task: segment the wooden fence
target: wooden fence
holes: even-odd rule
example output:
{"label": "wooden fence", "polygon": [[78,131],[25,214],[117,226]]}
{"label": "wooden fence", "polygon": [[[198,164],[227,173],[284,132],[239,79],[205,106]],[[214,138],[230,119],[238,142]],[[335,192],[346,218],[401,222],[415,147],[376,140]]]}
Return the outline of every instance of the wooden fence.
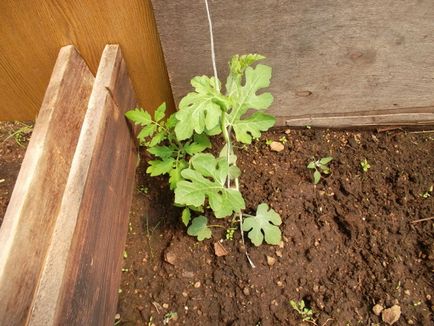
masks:
{"label": "wooden fence", "polygon": [[128,229],[128,214],[132,197],[137,156],[134,132],[123,114],[137,103],[119,45],[109,45],[105,47],[95,79],[74,47],[68,46],[61,49],[8,207],[0,231],[0,325],[109,325],[113,323],[121,274],[122,254]]}
{"label": "wooden fence", "polygon": [[105,45],[109,43],[116,43],[120,44],[127,62],[132,80],[139,102],[150,110],[165,101],[173,108],[172,96],[153,15],[150,0],[110,0],[88,1],[53,0],[31,1],[1,0],[0,5],[0,120],[34,120],[41,105],[59,49],[67,44],[74,44],[88,65],[92,74],[96,73],[100,57]]}

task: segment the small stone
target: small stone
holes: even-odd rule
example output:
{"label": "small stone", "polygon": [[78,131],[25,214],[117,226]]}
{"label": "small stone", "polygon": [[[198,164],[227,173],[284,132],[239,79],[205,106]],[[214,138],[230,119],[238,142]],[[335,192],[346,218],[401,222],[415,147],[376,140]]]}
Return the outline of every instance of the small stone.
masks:
{"label": "small stone", "polygon": [[285,245],[284,241],[281,241],[278,246],[279,246],[279,248],[283,249]]}
{"label": "small stone", "polygon": [[228,252],[223,245],[219,242],[215,242],[214,245],[214,249],[215,255],[218,257],[225,256],[229,253]]}
{"label": "small stone", "polygon": [[285,132],[285,134],[289,135],[291,132],[291,130],[290,129],[286,129]]}
{"label": "small stone", "polygon": [[172,265],[175,265],[176,261],[176,254],[173,253],[169,251],[165,253],[165,261],[168,263]]}
{"label": "small stone", "polygon": [[429,302],[431,299],[431,295],[427,294],[426,297],[426,298]]}
{"label": "small stone", "polygon": [[267,263],[270,267],[274,265],[276,261],[277,260],[273,257],[269,256],[267,256]]}
{"label": "small stone", "polygon": [[410,325],[414,325],[414,321],[410,319],[406,322]]}
{"label": "small stone", "polygon": [[284,146],[283,144],[279,142],[273,141],[272,143],[271,141],[270,148],[271,150],[276,152],[280,152],[284,150]]}
{"label": "small stone", "polygon": [[373,313],[378,316],[380,315],[383,310],[384,309],[382,305],[378,304],[376,304],[372,309]]}
{"label": "small stone", "polygon": [[194,273],[190,271],[183,271],[181,275],[183,276],[181,277],[188,278],[192,278],[194,277]]}
{"label": "small stone", "polygon": [[392,325],[398,321],[400,317],[401,313],[401,307],[397,305],[393,305],[391,308],[385,309],[382,312],[382,321],[389,325]]}
{"label": "small stone", "polygon": [[120,320],[121,318],[120,314],[118,312],[115,316],[115,320]]}
{"label": "small stone", "polygon": [[277,250],[276,250],[275,254],[276,252],[276,256],[281,257],[279,258],[283,257],[283,255],[281,251]]}
{"label": "small stone", "polygon": [[409,295],[410,295],[410,290],[406,290],[405,289],[404,294]]}
{"label": "small stone", "polygon": [[281,281],[277,281],[277,283],[276,283],[279,287],[283,287],[283,282]]}
{"label": "small stone", "polygon": [[202,282],[198,281],[194,284],[194,288],[200,288],[201,287],[201,283]]}
{"label": "small stone", "polygon": [[250,291],[248,287],[245,287],[243,290],[244,295],[248,296],[249,294],[250,296]]}
{"label": "small stone", "polygon": [[188,295],[189,294],[185,291],[183,291],[182,294],[183,297],[187,297]]}
{"label": "small stone", "polygon": [[162,306],[164,309],[168,309],[169,308],[169,304],[165,303],[163,303]]}

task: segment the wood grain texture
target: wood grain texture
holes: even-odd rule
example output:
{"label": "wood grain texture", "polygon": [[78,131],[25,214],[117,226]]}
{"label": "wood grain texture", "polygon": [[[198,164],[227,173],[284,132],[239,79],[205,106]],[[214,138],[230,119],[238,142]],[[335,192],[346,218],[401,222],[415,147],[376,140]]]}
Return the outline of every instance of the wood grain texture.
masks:
{"label": "wood grain texture", "polygon": [[29,144],[4,219],[0,232],[0,325],[23,325],[26,320],[54,227],[61,203],[81,127],[86,110],[94,79],[86,64],[75,49],[71,45],[61,49]]}
{"label": "wood grain texture", "polygon": [[29,325],[112,325],[116,311],[116,305],[121,273],[122,255],[128,229],[128,213],[131,204],[137,155],[134,142],[134,135],[123,114],[137,102],[119,46],[108,44],[103,53],[72,165],[51,245],[33,304],[32,315],[29,321]]}
{"label": "wood grain texture", "polygon": [[[430,0],[391,1],[323,0],[266,0],[238,1],[220,0],[209,1],[214,28],[217,62],[220,76],[226,76],[228,59],[234,54],[260,53],[268,57],[265,62],[273,67],[273,76],[270,90],[276,98],[270,112],[278,117],[279,124],[283,124],[294,116],[332,114],[338,117],[347,113],[356,112],[351,125],[358,125],[357,112],[384,110],[392,112],[420,107],[433,108],[434,102],[434,2]],[[155,14],[176,103],[191,89],[189,82],[194,75],[212,74],[208,25],[203,1],[170,1],[152,0]],[[409,123],[419,117],[409,115]],[[329,120],[332,127],[339,119]]]}
{"label": "wood grain texture", "polygon": [[150,0],[110,0],[88,1],[50,0],[35,1],[29,0],[1,0],[0,5],[0,120],[34,120],[41,104],[59,48],[65,45],[74,44],[88,64],[92,72],[96,73],[100,57],[105,45],[109,43],[117,43],[121,45],[140,104],[151,111],[164,101],[168,103],[169,108],[173,108],[173,101],[152,11]]}

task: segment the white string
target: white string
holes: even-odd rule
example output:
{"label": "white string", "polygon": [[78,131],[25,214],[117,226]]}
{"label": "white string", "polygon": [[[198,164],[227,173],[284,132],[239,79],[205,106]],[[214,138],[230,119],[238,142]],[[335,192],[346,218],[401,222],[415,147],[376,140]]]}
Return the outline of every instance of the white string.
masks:
{"label": "white string", "polygon": [[204,0],[205,2],[208,20],[209,24],[209,28],[211,45],[211,55],[213,68],[216,86],[217,91],[219,91],[218,78],[216,63],[215,54],[214,40],[213,33],[213,29],[211,17],[208,2],[208,0]]}
{"label": "white string", "polygon": [[[219,93],[219,89],[217,69],[216,65],[215,52],[213,32],[212,22],[208,2],[208,0],[204,0],[205,2],[207,14],[209,25],[210,38],[211,44],[211,54],[215,80],[216,84],[216,88]],[[242,239],[242,243],[245,249],[245,254],[252,268],[256,267],[250,257],[245,243],[244,235],[242,227],[243,220],[243,216],[241,210],[239,214],[240,224],[240,230]],[[235,179],[236,188],[239,192],[239,182],[238,178]],[[230,155],[229,142],[227,148],[228,151],[227,156],[228,160]],[[229,177],[228,179],[228,187],[230,187]],[[229,137],[231,137],[230,135],[229,133]]]}

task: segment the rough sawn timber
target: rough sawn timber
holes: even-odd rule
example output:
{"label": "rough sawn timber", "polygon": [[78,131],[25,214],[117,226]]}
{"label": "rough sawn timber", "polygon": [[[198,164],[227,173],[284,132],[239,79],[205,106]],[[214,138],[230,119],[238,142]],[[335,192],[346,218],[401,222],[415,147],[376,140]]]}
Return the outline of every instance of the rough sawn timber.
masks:
{"label": "rough sawn timber", "polygon": [[[227,71],[227,63],[232,54],[260,53],[268,58],[263,62],[273,67],[273,76],[270,89],[275,98],[271,111],[277,118],[279,125],[291,124],[294,117],[304,115],[312,118],[312,125],[324,123],[323,114],[334,118],[326,120],[329,127],[366,125],[366,118],[360,118],[360,113],[368,111],[371,117],[378,112],[382,124],[394,124],[398,119],[404,124],[417,124],[428,119],[434,122],[434,2],[430,0],[386,1],[369,0],[365,1],[351,0],[275,0],[223,1],[209,1],[213,23],[219,77],[224,81]],[[176,103],[191,89],[190,80],[195,75],[212,75],[209,33],[204,1],[170,1],[152,0],[170,80]],[[414,108],[424,108],[422,114]],[[402,114],[397,120],[394,115]]]}
{"label": "rough sawn timber", "polygon": [[116,305],[121,273],[122,255],[128,229],[128,214],[132,198],[137,155],[133,132],[126,120],[124,113],[136,105],[135,95],[119,45],[108,45],[104,50],[98,70],[72,165],[61,208],[35,298],[29,325],[112,325],[116,311]]}
{"label": "rough sawn timber", "polygon": [[70,169],[94,80],[93,76],[85,63],[73,46],[66,46],[61,49],[58,56],[30,142],[9,203],[0,232],[0,325],[23,325],[27,320],[34,294],[61,205]]}

